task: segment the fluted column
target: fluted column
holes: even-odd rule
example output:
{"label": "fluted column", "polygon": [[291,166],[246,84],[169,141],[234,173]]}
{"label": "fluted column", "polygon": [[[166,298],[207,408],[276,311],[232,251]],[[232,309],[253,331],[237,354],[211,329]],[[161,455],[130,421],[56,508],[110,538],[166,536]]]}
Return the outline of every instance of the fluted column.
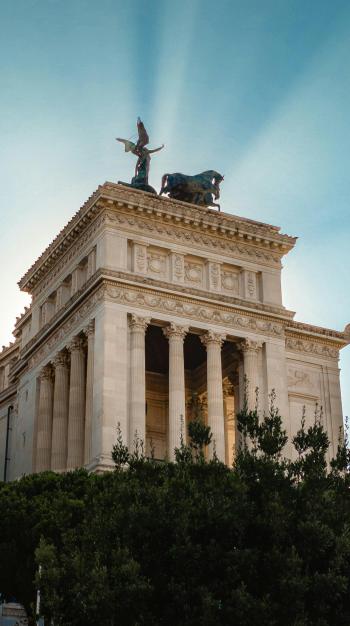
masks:
{"label": "fluted column", "polygon": [[185,327],[172,323],[162,330],[169,341],[169,398],[168,455],[170,460],[174,460],[175,456],[174,451],[175,447],[179,447],[181,439],[181,418],[185,424],[185,387],[184,364],[184,354],[183,345],[185,336],[188,331],[188,327]]}
{"label": "fluted column", "polygon": [[46,365],[40,372],[40,388],[39,397],[38,418],[37,433],[36,456],[36,461],[35,466],[36,472],[41,472],[50,469],[51,461],[52,422],[53,400],[53,386],[52,369],[50,365]]}
{"label": "fluted column", "polygon": [[91,320],[84,331],[84,333],[87,338],[87,357],[86,380],[85,414],[84,454],[84,464],[88,464],[91,460],[92,452],[92,428],[93,406],[94,367],[94,355],[95,333],[95,327],[94,320]]}
{"label": "fluted column", "polygon": [[144,444],[144,448],[146,448],[146,392],[145,369],[145,331],[151,319],[139,317],[133,314],[130,321],[130,401],[130,422],[129,441],[132,446],[136,433]]}
{"label": "fluted column", "polygon": [[243,354],[244,370],[244,374],[246,385],[248,410],[254,410],[256,405],[256,390],[259,386],[259,364],[258,359],[259,353],[262,347],[262,342],[252,340],[247,338],[239,343],[238,346]]}
{"label": "fluted column", "polygon": [[235,453],[237,453],[240,447],[241,443],[241,435],[238,429],[238,420],[237,416],[241,409],[240,386],[239,373],[238,371],[230,376],[230,380],[233,386],[234,402],[234,418],[235,440]]}
{"label": "fluted column", "polygon": [[214,445],[216,450],[216,455],[220,461],[225,462],[225,431],[224,418],[222,372],[221,348],[226,335],[209,331],[200,337],[207,350],[207,385],[208,407],[208,425],[210,426],[213,437],[212,442],[209,447],[209,457],[212,458]]}
{"label": "fluted column", "polygon": [[67,354],[63,351],[56,355],[53,361],[55,372],[54,395],[53,406],[52,446],[51,451],[51,470],[62,470],[66,468],[67,456],[68,413],[69,397],[69,367]]}
{"label": "fluted column", "polygon": [[235,444],[235,429],[234,406],[234,395],[233,386],[230,380],[225,380],[223,384],[224,418],[225,422],[225,459],[227,465],[231,466],[233,461]]}
{"label": "fluted column", "polygon": [[80,337],[75,337],[69,345],[71,359],[69,402],[68,435],[67,469],[72,469],[83,465],[84,456],[85,402],[85,359],[83,341]]}

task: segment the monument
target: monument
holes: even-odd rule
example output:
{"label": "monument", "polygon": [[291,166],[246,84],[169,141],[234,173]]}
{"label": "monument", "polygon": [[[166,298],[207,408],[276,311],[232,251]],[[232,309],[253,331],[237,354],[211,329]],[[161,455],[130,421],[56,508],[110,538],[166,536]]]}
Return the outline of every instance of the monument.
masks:
{"label": "monument", "polygon": [[307,425],[314,422],[316,405],[322,408],[321,420],[331,439],[330,454],[334,455],[343,421],[338,367],[339,351],[350,342],[349,327],[343,332],[294,321],[294,312],[284,308],[281,287],[281,260],[293,247],[297,239],[281,233],[279,227],[211,209],[223,177],[213,169],[196,177],[166,174],[161,189],[170,196],[158,195],[148,182],[150,155],[147,132],[139,119],[139,142],[129,147],[128,140],[120,140],[138,159],[135,174],[130,184],[105,182],[92,194],[20,280],[20,289],[32,295],[32,305],[17,319],[14,332],[15,342],[0,352],[0,466],[7,481],[25,474],[47,470],[63,471],[83,466],[97,473],[113,467],[111,452],[119,422],[124,441],[132,448],[136,433],[145,442],[147,454],[152,443],[156,458],[174,458],[174,447],[179,445],[182,428],[199,408],[205,420],[211,427],[219,459],[231,464],[238,442],[236,415],[243,403],[244,377],[248,379],[248,403],[255,406],[255,388],[259,388],[259,412],[267,411],[272,388],[289,437],[296,433],[304,410]]}

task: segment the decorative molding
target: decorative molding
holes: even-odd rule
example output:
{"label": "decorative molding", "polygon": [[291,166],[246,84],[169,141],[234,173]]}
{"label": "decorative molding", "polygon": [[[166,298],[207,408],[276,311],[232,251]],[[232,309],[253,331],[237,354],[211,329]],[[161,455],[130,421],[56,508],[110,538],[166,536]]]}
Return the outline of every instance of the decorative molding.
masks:
{"label": "decorative molding", "polygon": [[141,273],[145,273],[147,270],[147,246],[139,243],[134,243],[134,270]]}
{"label": "decorative molding", "polygon": [[114,284],[106,284],[104,288],[106,296],[111,299],[127,305],[138,306],[156,311],[169,313],[193,319],[199,322],[210,322],[224,325],[226,329],[241,329],[253,332],[257,332],[277,337],[284,337],[284,332],[283,325],[273,321],[258,319],[245,315],[241,315],[220,309],[208,303],[202,304],[195,301],[184,300],[178,297],[161,294],[155,292],[143,291],[142,288]]}
{"label": "decorative molding", "polygon": [[132,214],[117,213],[113,211],[109,210],[106,214],[107,223],[111,225],[117,224],[135,232],[151,234],[158,239],[160,235],[164,240],[173,242],[176,241],[185,245],[205,249],[209,248],[220,253],[225,253],[231,256],[279,268],[281,264],[280,260],[281,254],[262,249],[249,244],[233,242],[226,238],[220,237],[216,234],[203,234],[194,229],[190,230],[183,227],[148,219],[146,220]]}
{"label": "decorative molding", "polygon": [[251,298],[256,297],[256,278],[254,273],[249,271],[248,273],[247,282],[247,287],[248,293]]}
{"label": "decorative molding", "polygon": [[339,348],[335,347],[322,343],[317,342],[310,340],[305,339],[305,340],[295,338],[287,337],[286,340],[286,349],[295,352],[302,352],[306,354],[312,354],[324,358],[328,358],[337,359],[339,356]]}
{"label": "decorative molding", "polygon": [[[210,323],[223,326],[226,332],[238,330],[242,332],[250,332],[271,337],[284,338],[284,326],[292,327],[290,320],[282,320],[266,319],[263,315],[259,317],[256,312],[250,312],[247,304],[246,310],[241,312],[233,311],[231,307],[209,301],[209,293],[206,302],[200,302],[194,298],[186,297],[180,294],[174,294],[160,293],[149,287],[151,279],[147,279],[147,287],[131,284],[117,283],[117,276],[130,280],[130,274],[121,272],[111,272],[115,280],[104,279],[102,284],[75,309],[61,326],[46,339],[43,336],[49,332],[49,328],[43,329],[21,350],[21,359],[15,369],[22,368],[31,349],[35,349],[29,360],[29,367],[34,367],[52,353],[61,341],[71,334],[81,332],[91,316],[91,312],[97,303],[105,298],[129,306],[167,314],[191,319],[198,323]],[[303,339],[287,337],[286,346],[288,350],[301,351],[317,354],[326,358],[337,358],[339,347],[329,343],[331,339],[313,343],[311,339]],[[50,325],[59,321],[59,316],[55,316]],[[35,344],[39,342],[41,335],[42,339],[38,347],[34,348]],[[94,280],[101,280],[101,276],[95,275]],[[177,291],[183,291],[182,287],[175,286]],[[187,293],[191,293],[191,289],[186,289]],[[343,334],[335,332],[337,337]],[[215,294],[215,301],[220,298]],[[311,349],[310,345],[317,346]],[[134,277],[135,281],[141,279]]]}
{"label": "decorative molding", "polygon": [[182,278],[184,274],[184,256],[179,254],[175,253],[173,262],[174,274],[178,279]]}
{"label": "decorative molding", "polygon": [[[106,215],[102,214],[97,218],[95,219],[91,225],[86,231],[85,233],[80,235],[75,244],[70,246],[65,254],[59,258],[61,259],[55,263],[53,262],[48,271],[48,275],[45,279],[38,276],[35,287],[31,292],[30,288],[26,291],[33,294],[34,299],[38,298],[43,291],[53,283],[56,278],[72,260],[78,256],[82,248],[84,248],[91,240],[100,227],[104,224]],[[93,251],[91,250],[86,252],[88,254]],[[62,280],[66,279],[62,276]],[[74,267],[72,271],[76,268]]]}

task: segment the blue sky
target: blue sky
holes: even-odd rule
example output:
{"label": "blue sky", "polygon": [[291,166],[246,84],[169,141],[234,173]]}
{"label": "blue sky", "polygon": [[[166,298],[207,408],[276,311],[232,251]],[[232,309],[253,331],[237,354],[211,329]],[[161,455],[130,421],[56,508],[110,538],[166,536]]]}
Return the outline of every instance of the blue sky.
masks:
{"label": "blue sky", "polygon": [[[350,187],[349,164],[350,128],[350,4],[344,0],[227,0],[123,0],[0,0],[0,49],[1,87],[0,110],[0,261],[2,284],[0,315],[0,344],[8,344],[15,319],[29,299],[19,292],[16,282],[94,189],[105,180],[130,180],[134,166],[134,157],[125,154],[114,138],[134,136],[136,116],[144,118],[153,147],[165,142],[166,148],[152,159],[150,182],[158,189],[163,172],[181,171],[194,174],[209,168],[226,174],[222,189],[222,207],[224,211],[282,226],[282,231],[299,237],[295,250],[284,259],[284,304],[296,312],[296,319],[341,330],[350,322],[349,256],[350,217],[349,212]],[[341,359],[344,414],[350,414],[350,348],[346,348]]]}

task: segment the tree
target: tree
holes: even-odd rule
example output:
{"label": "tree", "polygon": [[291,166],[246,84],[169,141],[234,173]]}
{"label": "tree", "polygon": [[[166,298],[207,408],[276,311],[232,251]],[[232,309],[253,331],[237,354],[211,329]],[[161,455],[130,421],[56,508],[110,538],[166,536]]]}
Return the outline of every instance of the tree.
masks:
{"label": "tree", "polygon": [[308,429],[303,422],[293,442],[296,453],[293,462],[283,457],[287,437],[272,396],[269,413],[260,420],[257,410],[249,412],[246,405],[239,416],[242,445],[230,469],[216,459],[206,462],[204,452],[212,434],[198,417],[189,426],[189,445],[182,441],[177,453],[177,463],[160,463],[144,455],[142,446],[134,445],[132,453],[126,448],[119,433],[113,453],[117,471],[96,476],[82,470],[59,475],[48,473],[27,477],[15,483],[0,485],[0,587],[6,595],[15,595],[32,613],[36,587],[40,585],[43,613],[58,626],[87,626],[98,623],[113,625],[215,625],[236,623],[242,625],[325,625],[344,626],[350,624],[350,473],[350,456],[347,442],[340,440],[336,459],[327,464],[328,440],[319,415]]}

